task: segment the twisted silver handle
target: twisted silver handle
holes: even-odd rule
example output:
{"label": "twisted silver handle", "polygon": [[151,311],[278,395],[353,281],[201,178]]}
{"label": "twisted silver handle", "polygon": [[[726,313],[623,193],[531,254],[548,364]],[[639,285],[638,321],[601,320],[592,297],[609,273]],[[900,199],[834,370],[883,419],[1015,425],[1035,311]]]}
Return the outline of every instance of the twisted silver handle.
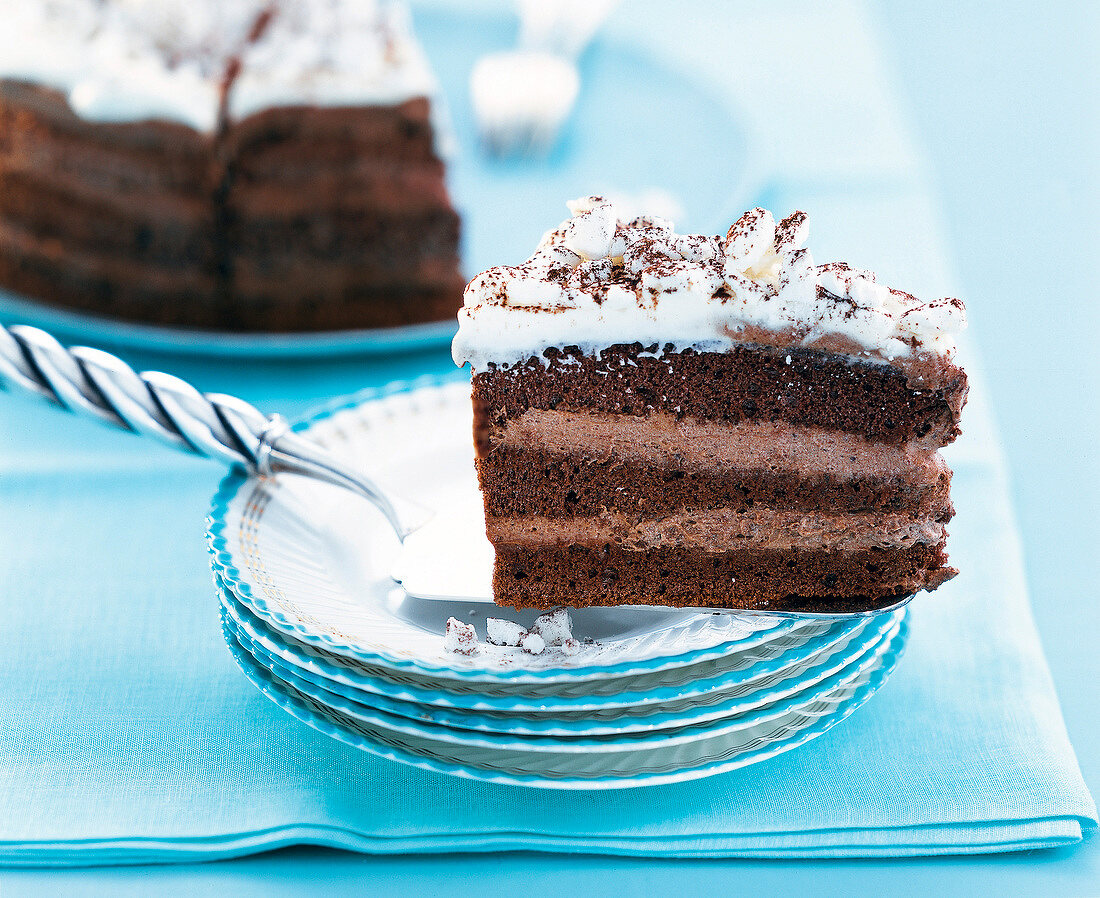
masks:
{"label": "twisted silver handle", "polygon": [[137,373],[118,357],[97,349],[80,346],[67,349],[47,332],[26,325],[0,327],[0,387],[13,388],[39,397],[70,412],[158,440],[190,454],[211,458],[265,477],[282,472],[309,476],[359,493],[379,508],[402,540],[431,516],[430,510],[395,495],[344,464],[319,445],[292,432],[281,415],[266,416],[247,401],[225,394],[205,394],[180,378],[159,371]]}

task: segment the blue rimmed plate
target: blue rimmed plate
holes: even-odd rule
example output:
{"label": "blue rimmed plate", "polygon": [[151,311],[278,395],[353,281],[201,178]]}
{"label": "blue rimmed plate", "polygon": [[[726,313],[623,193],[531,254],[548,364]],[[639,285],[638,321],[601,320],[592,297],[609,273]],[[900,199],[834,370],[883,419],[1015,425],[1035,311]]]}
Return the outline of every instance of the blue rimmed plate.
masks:
{"label": "blue rimmed plate", "polygon": [[854,634],[817,655],[772,674],[757,675],[718,691],[632,707],[609,708],[591,712],[562,712],[551,714],[485,712],[405,701],[389,695],[361,691],[323,677],[272,654],[248,636],[227,611],[223,610],[223,632],[277,678],[319,701],[354,716],[367,710],[425,725],[510,737],[543,736],[572,738],[649,734],[730,720],[814,689],[826,689],[835,677],[853,675],[861,666],[870,663],[876,652],[903,623],[899,616],[887,630],[872,634]]}
{"label": "blue rimmed plate", "polygon": [[600,734],[574,733],[563,735],[478,731],[441,724],[431,720],[394,714],[327,692],[283,669],[269,667],[251,650],[251,646],[223,620],[227,642],[234,653],[244,652],[287,685],[334,710],[367,725],[418,738],[467,747],[509,752],[575,753],[579,752],[608,753],[655,751],[732,733],[782,718],[826,700],[857,679],[865,669],[875,666],[905,624],[900,620],[861,656],[824,679],[774,699],[765,691],[763,701],[751,704],[738,713],[702,722],[690,722],[674,727],[643,731],[615,731]]}
{"label": "blue rimmed plate", "polygon": [[729,656],[656,672],[577,682],[526,683],[508,688],[487,689],[481,684],[392,673],[382,668],[365,667],[286,639],[249,613],[223,586],[221,598],[224,611],[240,631],[265,654],[308,678],[315,678],[372,703],[388,700],[459,711],[532,716],[544,719],[587,719],[598,715],[608,721],[660,711],[671,702],[676,710],[750,696],[766,683],[782,679],[792,670],[803,670],[842,645],[871,646],[895,625],[902,612],[832,626],[828,631],[809,638],[795,633]]}
{"label": "blue rimmed plate", "polygon": [[907,630],[903,625],[884,645],[875,662],[829,694],[809,704],[743,729],[710,735],[704,730],[695,738],[651,751],[541,752],[464,745],[413,736],[363,722],[301,692],[272,675],[241,649],[234,656],[248,678],[281,708],[321,732],[379,756],[432,771],[503,784],[562,789],[612,789],[680,782],[718,774],[767,759],[801,746],[844,720],[881,687],[896,665],[905,644]]}
{"label": "blue rimmed plate", "polygon": [[[409,599],[387,576],[397,541],[377,511],[362,499],[323,483],[289,475],[266,481],[234,473],[226,477],[213,501],[207,532],[214,569],[240,602],[268,625],[296,641],[360,663],[415,675],[485,684],[578,682],[667,670],[725,656],[798,634],[820,632],[821,622],[781,620],[754,615],[704,613],[690,610],[593,608],[576,610],[574,632],[584,643],[573,657],[554,650],[535,656],[486,645],[473,657],[446,652],[443,636],[449,615],[475,622],[484,611],[463,604]],[[481,503],[474,472],[468,383],[422,379],[415,388],[394,387],[328,410],[298,428],[313,439],[390,484],[392,488],[447,515],[456,539],[469,541],[471,553],[486,545]],[[492,613],[529,623],[529,617],[504,609]]]}
{"label": "blue rimmed plate", "polygon": [[[761,158],[731,104],[708,84],[606,33],[582,60],[582,90],[569,126],[551,155],[534,161],[492,160],[481,154],[467,88],[470,70],[479,55],[514,43],[512,17],[453,7],[426,6],[415,10],[415,28],[440,81],[450,126],[448,180],[454,202],[463,219],[463,270],[468,276],[496,264],[514,264],[529,256],[543,232],[565,217],[565,200],[598,192],[636,196],[659,191],[673,198],[685,213],[677,224],[693,230],[715,233],[726,228],[739,212],[755,203]],[[0,321],[33,324],[71,340],[165,352],[224,357],[303,358],[392,353],[447,345],[455,330],[454,321],[397,328],[298,334],[243,334],[138,324],[59,309],[0,290]],[[667,164],[672,159],[720,159],[729,182],[716,184],[711,167]]]}

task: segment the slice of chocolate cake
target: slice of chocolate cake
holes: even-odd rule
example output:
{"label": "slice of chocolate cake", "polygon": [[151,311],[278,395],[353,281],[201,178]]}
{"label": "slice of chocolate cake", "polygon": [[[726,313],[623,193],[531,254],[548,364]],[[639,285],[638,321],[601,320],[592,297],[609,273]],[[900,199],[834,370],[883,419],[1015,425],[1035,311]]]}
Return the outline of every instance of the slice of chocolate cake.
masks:
{"label": "slice of chocolate cake", "polygon": [[778,224],[761,208],[747,213],[722,237],[682,235],[652,216],[621,221],[613,204],[592,196],[570,205],[574,216],[546,235],[528,263],[483,272],[467,288],[453,355],[473,368],[474,436],[489,539],[495,546],[494,597],[498,604],[519,607],[649,604],[853,612],[890,605],[922,589],[934,589],[957,572],[947,565],[945,525],[953,514],[949,493],[951,473],[936,450],[956,437],[968,381],[953,359],[953,333],[965,326],[964,306],[953,298],[926,303],[877,283],[874,274],[839,263],[816,266],[805,247],[806,216],[798,211]]}
{"label": "slice of chocolate cake", "polygon": [[433,113],[437,87],[401,6],[361,0],[45,0],[16,5],[0,33],[0,286],[54,304],[136,320],[228,330],[290,331],[390,326],[449,319],[459,307],[463,282],[458,269],[459,222],[446,190]]}

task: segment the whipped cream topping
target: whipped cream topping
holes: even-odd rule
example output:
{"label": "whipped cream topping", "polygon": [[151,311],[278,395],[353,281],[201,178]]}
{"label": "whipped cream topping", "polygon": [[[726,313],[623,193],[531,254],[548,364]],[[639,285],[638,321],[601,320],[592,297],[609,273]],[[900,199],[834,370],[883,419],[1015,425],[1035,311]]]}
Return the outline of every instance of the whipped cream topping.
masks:
{"label": "whipped cream topping", "polygon": [[41,83],[65,93],[74,112],[91,120],[112,122],[157,119],[183,122],[201,131],[211,132],[217,124],[224,59],[247,36],[252,19],[241,0],[232,0],[223,4],[188,2],[184,0],[46,0],[16,4],[0,33],[0,77]]}
{"label": "whipped cream topping", "polygon": [[219,122],[223,88],[238,59],[243,64],[229,96],[228,114],[238,117],[278,104],[349,105],[396,102],[433,93],[436,86],[402,9],[368,0],[29,0],[5,5],[5,23],[0,32],[0,77],[43,84],[65,93],[74,112],[92,121],[126,122],[153,119],[181,122],[203,132],[214,132]]}
{"label": "whipped cream topping", "polygon": [[418,96],[436,97],[438,88],[423,52],[412,36],[412,27],[405,7],[368,0],[277,0],[274,16],[259,39],[244,50],[240,74],[229,95],[229,115],[238,119],[265,108],[297,104],[326,106],[357,105],[365,103],[394,104]]}
{"label": "whipped cream topping", "polygon": [[950,298],[927,302],[877,283],[873,273],[836,262],[817,266],[805,244],[808,233],[806,213],[796,212],[777,223],[770,212],[758,208],[745,213],[723,237],[678,234],[669,220],[643,215],[625,220],[613,202],[593,195],[568,204],[573,216],[544,235],[533,256],[522,265],[494,268],[480,274],[467,287],[452,350],[457,364],[471,363],[474,369],[521,362],[552,347],[577,346],[588,353],[626,342],[717,352],[740,343],[767,342],[782,346],[835,349],[868,360],[887,362],[929,356],[949,358],[954,350],[953,335],[965,327],[965,310],[960,300]]}

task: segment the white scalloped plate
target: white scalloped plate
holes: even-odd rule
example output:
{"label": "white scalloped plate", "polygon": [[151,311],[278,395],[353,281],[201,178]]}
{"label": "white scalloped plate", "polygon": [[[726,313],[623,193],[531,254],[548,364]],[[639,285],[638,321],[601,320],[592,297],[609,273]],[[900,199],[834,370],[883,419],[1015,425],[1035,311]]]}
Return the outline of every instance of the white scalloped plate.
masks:
{"label": "white scalloped plate", "polygon": [[[798,695],[807,696],[814,690],[830,690],[838,677],[850,677],[872,661],[876,653],[903,624],[900,616],[886,632],[877,632],[874,639],[863,639],[857,634],[816,657],[800,663],[778,675],[757,677],[754,681],[722,691],[642,707],[643,715],[628,713],[559,716],[477,712],[409,702],[355,690],[309,672],[265,651],[223,611],[223,633],[278,679],[322,703],[357,718],[378,712],[391,723],[389,729],[402,730],[395,720],[413,726],[434,728],[439,732],[467,731],[467,736],[488,734],[493,738],[560,737],[569,739],[653,734],[738,719],[767,706],[774,706]],[[623,712],[637,709],[608,709]]]}
{"label": "white scalloped plate", "polygon": [[608,716],[643,715],[666,702],[720,700],[720,696],[748,696],[764,678],[775,678],[799,664],[824,656],[837,644],[850,640],[870,645],[891,627],[900,612],[867,619],[808,638],[805,633],[793,632],[734,654],[686,666],[618,677],[547,683],[495,684],[488,686],[366,666],[290,640],[266,626],[237,601],[222,584],[222,606],[236,626],[267,653],[303,672],[368,695],[442,708],[559,718],[566,714],[584,718],[600,712]]}
{"label": "white scalloped plate", "polygon": [[[502,752],[569,753],[611,753],[656,751],[733,733],[768,722],[780,720],[790,713],[800,711],[833,697],[844,687],[857,680],[864,669],[873,667],[890,646],[892,638],[905,625],[899,621],[866,655],[819,682],[794,691],[783,698],[757,704],[739,713],[700,723],[690,723],[677,727],[644,732],[616,732],[594,735],[576,733],[560,736],[545,734],[525,735],[479,732],[391,714],[315,688],[312,684],[292,676],[284,677],[279,670],[268,669],[278,680],[334,710],[367,725],[426,740]],[[262,664],[239,637],[233,651],[243,651]],[[233,638],[231,632],[223,632],[228,642]]]}
{"label": "white scalloped plate", "polygon": [[[474,657],[452,654],[444,649],[445,621],[451,615],[482,625],[483,606],[409,599],[387,576],[397,542],[380,515],[364,500],[338,488],[301,477],[285,476],[265,481],[231,473],[214,498],[207,532],[214,568],[238,599],[267,624],[297,641],[346,658],[417,675],[479,683],[547,683],[632,675],[689,665],[749,649],[775,639],[820,626],[820,622],[783,620],[755,615],[660,609],[586,608],[574,612],[574,633],[586,642],[574,657],[553,649],[536,656],[487,645]],[[481,503],[474,472],[468,383],[424,379],[417,385],[396,385],[323,413],[299,428],[314,439],[390,484],[394,489],[449,516],[457,539],[485,543]],[[496,614],[526,623],[534,616],[503,609]]]}
{"label": "white scalloped plate", "polygon": [[718,774],[766,759],[798,747],[830,729],[857,709],[883,684],[896,665],[905,644],[906,630],[903,626],[885,645],[876,663],[866,667],[851,681],[811,704],[746,728],[711,736],[702,729],[699,738],[650,751],[635,750],[573,753],[537,752],[468,746],[411,736],[362,722],[291,687],[258,665],[245,651],[238,649],[233,655],[247,676],[262,692],[284,710],[323,733],[385,758],[438,772],[502,784],[568,789],[611,789],[679,782]]}

